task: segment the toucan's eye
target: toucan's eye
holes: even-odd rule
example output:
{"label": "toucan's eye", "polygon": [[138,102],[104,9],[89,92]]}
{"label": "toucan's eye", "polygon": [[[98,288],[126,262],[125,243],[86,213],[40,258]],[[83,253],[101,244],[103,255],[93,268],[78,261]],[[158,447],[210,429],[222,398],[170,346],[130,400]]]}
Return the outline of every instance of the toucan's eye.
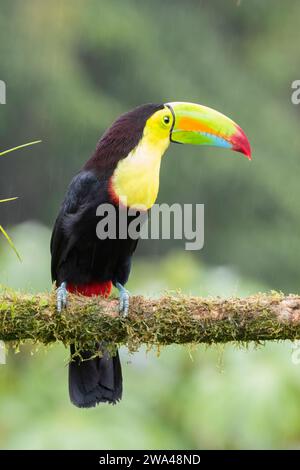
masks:
{"label": "toucan's eye", "polygon": [[168,116],[164,116],[163,120],[165,124],[169,124],[170,120],[170,117]]}

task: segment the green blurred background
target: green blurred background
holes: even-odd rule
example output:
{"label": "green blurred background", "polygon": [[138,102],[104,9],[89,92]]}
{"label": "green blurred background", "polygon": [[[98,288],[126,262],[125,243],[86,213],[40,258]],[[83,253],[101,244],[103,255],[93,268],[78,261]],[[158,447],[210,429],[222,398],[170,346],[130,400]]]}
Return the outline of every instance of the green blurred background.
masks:
{"label": "green blurred background", "polygon": [[[0,106],[0,150],[41,137],[43,143],[0,160],[0,197],[21,196],[16,202],[1,205],[0,220],[12,236],[23,258],[20,264],[3,239],[0,244],[0,280],[2,284],[33,292],[52,288],[49,272],[49,242],[52,225],[67,184],[92,152],[100,135],[120,113],[144,102],[193,101],[213,107],[234,118],[247,132],[253,147],[253,162],[225,150],[172,146],[163,162],[159,202],[205,203],[205,247],[198,253],[185,252],[183,241],[143,241],[139,247],[129,284],[130,292],[158,296],[167,288],[200,295],[245,295],[266,289],[299,292],[300,170],[299,107],[291,104],[291,82],[299,78],[300,3],[296,1],[226,0],[152,1],[54,0],[50,2],[0,0],[0,38],[1,52],[0,79],[7,83],[7,104]],[[300,367],[291,362],[292,345],[286,342],[256,349],[168,347],[158,354],[141,352],[131,357],[123,349],[125,391],[123,401],[115,407],[103,406],[90,410],[79,410],[69,404],[67,389],[67,350],[57,344],[48,350],[23,347],[20,354],[9,353],[7,366],[0,366],[0,448],[47,449],[207,448],[300,448]]]}

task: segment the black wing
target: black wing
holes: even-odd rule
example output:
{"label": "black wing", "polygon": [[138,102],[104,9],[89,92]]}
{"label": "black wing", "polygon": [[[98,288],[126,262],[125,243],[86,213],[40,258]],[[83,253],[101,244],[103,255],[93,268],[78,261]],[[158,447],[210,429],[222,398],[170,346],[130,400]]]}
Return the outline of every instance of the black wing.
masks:
{"label": "black wing", "polygon": [[84,218],[88,224],[89,219],[88,215],[93,207],[95,207],[105,200],[104,182],[102,185],[96,176],[91,172],[87,172],[83,171],[76,175],[73,179],[70,184],[56,220],[52,234],[50,247],[52,256],[51,265],[52,280],[61,282],[59,274],[60,267],[65,261],[70,251],[74,246],[80,236],[80,232],[85,228]]}

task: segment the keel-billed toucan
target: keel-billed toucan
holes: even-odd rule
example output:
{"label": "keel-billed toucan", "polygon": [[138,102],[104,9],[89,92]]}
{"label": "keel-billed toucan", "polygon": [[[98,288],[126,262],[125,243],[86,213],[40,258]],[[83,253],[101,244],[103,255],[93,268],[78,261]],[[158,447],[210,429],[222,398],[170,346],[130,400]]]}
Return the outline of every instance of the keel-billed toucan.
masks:
{"label": "keel-billed toucan", "polygon": [[[117,207],[119,211],[142,206],[148,209],[154,204],[158,194],[161,159],[171,142],[186,144],[207,145],[228,148],[244,154],[251,159],[250,143],[241,128],[230,119],[215,110],[197,104],[181,102],[174,102],[165,104],[147,104],[136,108],[118,118],[100,139],[93,154],[81,170],[73,179],[67,191],[54,227],[51,243],[52,265],[52,278],[56,282],[58,311],[67,304],[67,291],[88,296],[108,296],[114,285],[120,292],[120,314],[127,315],[130,297],[124,286],[128,280],[131,264],[131,258],[136,248],[137,240],[129,237],[122,239],[99,239],[96,234],[96,227],[99,220],[95,212],[100,204],[110,203]],[[91,407],[101,402],[116,403],[122,397],[122,372],[118,354],[110,358],[102,342],[99,347],[103,356],[95,357],[95,352],[80,352],[82,360],[76,357],[69,363],[69,389],[71,402],[79,407]],[[75,349],[71,345],[71,351],[73,358]]]}

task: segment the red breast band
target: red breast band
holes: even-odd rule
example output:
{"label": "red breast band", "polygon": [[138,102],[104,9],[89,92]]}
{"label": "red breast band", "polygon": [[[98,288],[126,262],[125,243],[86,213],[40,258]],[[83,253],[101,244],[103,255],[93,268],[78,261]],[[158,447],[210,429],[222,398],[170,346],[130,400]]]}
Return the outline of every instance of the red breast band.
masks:
{"label": "red breast band", "polygon": [[110,295],[112,288],[112,281],[104,281],[106,282],[98,283],[94,283],[77,285],[70,283],[68,283],[67,288],[68,291],[72,293],[79,294],[90,297],[95,296],[101,296],[106,298]]}

